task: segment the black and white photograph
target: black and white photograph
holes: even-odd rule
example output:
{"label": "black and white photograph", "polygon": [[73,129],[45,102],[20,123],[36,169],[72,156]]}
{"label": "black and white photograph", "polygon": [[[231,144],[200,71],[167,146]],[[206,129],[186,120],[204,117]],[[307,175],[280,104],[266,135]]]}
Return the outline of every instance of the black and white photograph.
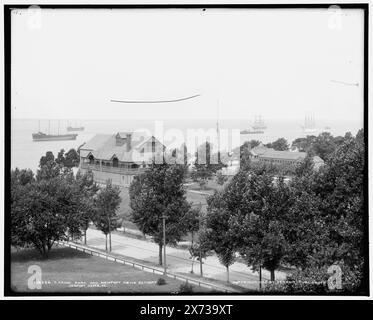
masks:
{"label": "black and white photograph", "polygon": [[[143,296],[222,296],[369,296],[368,155],[368,7],[367,3],[341,4],[318,5],[91,5],[4,5],[5,102],[4,247],[5,292],[7,296],[52,295]],[[145,306],[138,314],[158,314],[154,306]],[[227,306],[207,310],[211,313],[231,312]]]}

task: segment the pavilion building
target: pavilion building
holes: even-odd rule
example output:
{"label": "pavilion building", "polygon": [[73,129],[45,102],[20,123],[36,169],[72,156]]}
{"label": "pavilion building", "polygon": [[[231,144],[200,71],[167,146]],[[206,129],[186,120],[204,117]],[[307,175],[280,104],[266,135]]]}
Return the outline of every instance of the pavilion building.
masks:
{"label": "pavilion building", "polygon": [[109,178],[114,185],[125,187],[129,186],[135,176],[141,173],[154,161],[158,160],[162,161],[166,147],[157,139],[153,136],[149,136],[142,132],[119,132],[115,134],[98,134],[79,148],[80,158],[80,169],[83,173],[90,169],[93,173],[96,183],[105,184]]}

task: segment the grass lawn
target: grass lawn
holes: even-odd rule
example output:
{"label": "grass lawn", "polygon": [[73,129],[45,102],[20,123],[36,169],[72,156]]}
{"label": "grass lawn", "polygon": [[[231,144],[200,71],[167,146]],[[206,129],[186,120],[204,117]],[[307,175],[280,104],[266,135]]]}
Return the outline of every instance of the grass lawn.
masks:
{"label": "grass lawn", "polygon": [[213,178],[209,180],[208,179],[204,189],[201,189],[201,188],[198,182],[192,182],[192,180],[188,186],[189,191],[190,190],[193,190],[200,191],[208,193],[213,194],[215,190],[219,191],[219,190],[223,189],[224,185],[220,185],[217,183],[215,178]]}
{"label": "grass lawn", "polygon": [[[206,193],[213,194],[215,190],[220,190],[223,186],[218,185],[214,179],[208,181],[206,188],[207,189],[201,190],[198,183],[193,183],[189,180],[189,184],[186,189],[186,197],[187,201],[196,206],[201,205],[202,212],[206,212],[207,208],[207,200],[206,202],[207,195],[194,192],[192,191],[200,191]],[[131,221],[131,213],[129,193],[129,188],[121,188],[121,197],[122,201],[118,210],[118,215],[121,219],[122,226],[126,229],[139,230],[137,226]],[[183,240],[191,240],[191,236],[188,234]]]}
{"label": "grass lawn", "polygon": [[[122,200],[120,206],[118,210],[118,216],[122,219],[122,223],[124,226],[126,228],[138,230],[137,226],[132,222],[130,221],[131,211],[130,204],[129,206],[130,201],[129,197],[128,188],[122,188],[121,191],[121,195],[120,193]],[[190,202],[196,205],[201,204],[202,206],[202,210],[206,211],[206,203],[207,205],[206,199],[207,195],[192,192],[188,192],[188,190],[187,189],[186,197],[188,202]],[[203,192],[213,193],[213,192],[206,191]],[[193,190],[198,190],[196,189],[190,189]]]}
{"label": "grass lawn", "polygon": [[[26,249],[18,251],[12,249],[11,260],[11,281],[12,289],[17,292],[78,292],[82,293],[89,292],[108,293],[106,292],[125,293],[176,293],[183,282],[159,275],[139,270],[116,262],[108,261],[102,258],[96,257],[70,248],[60,247],[55,247],[51,251],[48,259],[43,259],[35,249]],[[32,290],[28,288],[28,279],[32,275],[28,273],[28,268],[32,265],[36,265],[40,267],[42,271],[42,289],[36,289]],[[212,291],[194,285],[193,292],[203,293],[207,293]],[[156,281],[162,277],[166,280],[166,285],[157,285]]]}

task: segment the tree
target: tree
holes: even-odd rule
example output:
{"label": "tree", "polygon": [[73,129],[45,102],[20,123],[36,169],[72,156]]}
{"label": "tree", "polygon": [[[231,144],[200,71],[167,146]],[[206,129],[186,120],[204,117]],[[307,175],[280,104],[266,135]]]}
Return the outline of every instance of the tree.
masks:
{"label": "tree", "polygon": [[305,138],[299,138],[295,139],[292,143],[292,149],[298,149],[298,151],[303,152],[309,152],[312,147],[312,146],[316,139],[316,136],[312,135],[307,135],[307,137]]}
{"label": "tree", "polygon": [[[71,182],[70,177],[61,175],[56,177],[29,182],[25,185],[18,185],[13,181],[11,212],[11,224],[12,244],[19,246],[32,245],[46,258],[55,241],[60,240],[67,240],[67,234],[71,226],[78,226],[80,222],[78,212],[79,198],[77,194],[76,189]],[[73,229],[70,231],[75,235],[79,235],[79,230]],[[17,193],[16,188],[20,188]]]}
{"label": "tree", "polygon": [[227,282],[229,282],[229,266],[235,262],[235,247],[229,223],[230,216],[230,212],[226,209],[224,201],[224,192],[217,192],[207,199],[208,205],[208,209],[206,217],[206,230],[205,237],[202,239],[210,250],[214,250],[218,257],[220,262],[227,268]]}
{"label": "tree", "polygon": [[327,221],[331,227],[329,228],[328,241],[334,245],[329,262],[333,262],[341,260],[352,269],[358,270],[362,265],[364,260],[362,236],[363,232],[364,202],[364,192],[363,188],[366,177],[364,173],[365,167],[365,149],[364,142],[360,137],[364,134],[360,131],[356,138],[347,136],[347,138],[326,161],[326,166],[324,166],[313,182],[315,192],[321,200],[321,211],[325,221]]}
{"label": "tree", "polygon": [[195,233],[199,231],[200,223],[201,210],[201,206],[199,206],[190,209],[187,214],[185,220],[187,231],[191,233],[191,244],[189,250],[191,254],[192,264],[191,269],[191,273],[194,273],[193,269],[194,263],[193,249],[194,247],[194,237]]}
{"label": "tree", "polygon": [[292,143],[292,147],[293,149],[297,148],[300,151],[309,153],[311,155],[317,155],[325,161],[326,161],[329,156],[333,154],[335,150],[347,140],[353,136],[348,132],[344,137],[340,136],[334,137],[328,132],[323,132],[317,136],[308,136],[305,138],[299,138],[295,139]]}
{"label": "tree", "polygon": [[258,169],[258,172],[250,171],[241,171],[233,178],[231,182],[224,191],[223,197],[224,201],[224,208],[230,212],[229,227],[237,250],[246,261],[248,265],[257,270],[262,266],[271,271],[271,280],[275,280],[275,271],[278,267],[286,254],[287,243],[284,234],[287,222],[285,218],[289,205],[289,189],[282,176],[274,180],[274,175],[267,172],[265,167]]}
{"label": "tree", "polygon": [[35,182],[34,175],[31,169],[17,169],[11,170],[11,214],[11,241],[12,245],[17,246],[21,246],[25,244],[22,238],[23,234],[22,230],[18,227],[23,225],[24,221],[22,217],[24,211],[23,204],[27,188],[24,188],[28,185]]}
{"label": "tree", "polygon": [[63,164],[59,163],[59,162],[61,158],[60,152],[59,154],[60,158],[55,159],[54,155],[51,151],[47,151],[45,156],[42,156],[39,163],[39,169],[37,170],[36,179],[38,181],[45,179],[50,179],[58,177],[62,172],[67,173],[69,172],[69,169],[63,167]]}
{"label": "tree", "polygon": [[216,182],[220,185],[224,185],[224,184],[228,179],[228,177],[222,174],[221,170],[217,172],[216,175]]}
{"label": "tree", "polygon": [[27,184],[35,181],[34,174],[32,170],[30,169],[21,169],[15,168],[15,169],[11,171],[11,182],[12,186],[16,186],[20,185],[23,186],[27,185]]}
{"label": "tree", "polygon": [[291,183],[291,197],[289,209],[286,214],[287,225],[283,233],[288,245],[287,255],[284,260],[291,265],[303,269],[310,267],[319,267],[326,264],[325,255],[328,254],[331,243],[328,242],[328,230],[330,227],[329,223],[324,219],[321,210],[321,200],[312,189],[312,183],[310,183],[314,178],[314,174],[306,172],[303,176],[296,176]]}
{"label": "tree", "polygon": [[196,153],[196,160],[194,164],[194,169],[192,172],[192,178],[199,181],[202,190],[206,184],[207,180],[211,178],[213,175],[215,173],[223,167],[224,167],[220,160],[220,155],[218,152],[217,157],[211,154],[211,150],[212,146],[207,140],[205,143],[198,147],[198,151]]}
{"label": "tree", "polygon": [[71,237],[81,237],[82,226],[87,224],[86,219],[93,211],[93,195],[97,190],[97,186],[93,181],[93,177],[88,174],[82,176],[78,173],[76,178],[70,168],[64,167],[62,162],[63,150],[61,150],[56,159],[52,152],[47,152],[45,156],[41,157],[38,171],[35,179],[32,170],[21,170],[17,168],[11,172],[11,227],[12,245],[23,246],[33,245],[43,256],[47,256],[55,241],[62,240],[67,240]]}
{"label": "tree", "polygon": [[78,189],[78,191],[81,197],[80,213],[81,217],[81,227],[84,233],[84,245],[87,241],[86,233],[89,226],[89,223],[95,219],[95,212],[96,214],[95,205],[95,201],[99,188],[95,181],[94,182],[93,174],[90,170],[82,174],[78,171],[76,178],[76,182]]}
{"label": "tree", "polygon": [[336,149],[336,144],[335,144],[333,136],[328,132],[322,132],[316,139],[312,146],[312,148],[313,152],[325,161],[329,155],[331,155]]}
{"label": "tree", "polygon": [[55,158],[56,163],[60,165],[61,166],[68,168],[72,168],[78,166],[80,161],[80,158],[78,153],[75,149],[71,148],[66,154],[64,149],[61,149],[57,156],[56,160]]}
{"label": "tree", "polygon": [[186,200],[185,191],[183,184],[185,170],[183,165],[157,164],[153,164],[142,174],[135,177],[129,188],[130,200],[130,206],[132,209],[132,220],[144,234],[150,235],[159,247],[159,264],[162,265],[163,231],[163,222],[162,217],[166,218],[166,244],[177,244],[187,232],[186,217],[190,208],[190,206]]}
{"label": "tree", "polygon": [[280,138],[275,141],[271,143],[266,144],[266,145],[268,148],[272,148],[279,151],[285,151],[289,149],[289,145],[286,139],[284,138]]}
{"label": "tree", "polygon": [[51,151],[47,151],[45,156],[42,156],[39,162],[39,167],[41,167],[47,164],[49,163],[47,162],[51,162],[55,161],[55,158],[52,152]]}
{"label": "tree", "polygon": [[[205,227],[205,218],[202,213],[201,208],[201,203],[199,206],[189,210],[187,217],[185,220],[187,225],[187,230],[191,233],[192,239],[191,244],[189,248],[189,252],[191,256],[192,262],[192,266],[191,273],[194,273],[193,268],[195,259],[200,262],[200,273],[202,277],[203,271],[202,264],[203,266],[203,261],[207,256],[210,250],[206,244],[205,237],[206,228]],[[197,242],[194,241],[194,235],[197,231]]]}
{"label": "tree", "polygon": [[365,178],[364,171],[365,166],[364,157],[365,152],[363,136],[363,131],[359,131],[355,138],[349,134],[345,135],[343,143],[339,145],[333,153],[327,157],[326,165],[317,172],[313,172],[308,169],[297,175],[291,182],[292,198],[287,220],[291,222],[284,233],[289,246],[288,254],[285,260],[289,263],[302,269],[313,268],[317,271],[336,263],[343,266],[350,276],[355,279],[361,279],[362,268],[364,263],[363,242],[363,225],[364,209],[363,182]]}
{"label": "tree", "polygon": [[208,255],[210,250],[208,246],[207,247],[207,242],[204,240],[205,236],[205,231],[204,229],[200,229],[198,235],[198,240],[189,248],[189,252],[191,256],[192,260],[192,267],[193,265],[194,259],[198,260],[200,264],[200,272],[201,278],[203,275],[203,260],[204,258],[205,260]]}
{"label": "tree", "polygon": [[105,247],[108,251],[108,234],[109,236],[109,251],[111,251],[111,232],[118,227],[118,218],[116,212],[121,202],[120,191],[119,186],[113,186],[110,179],[106,182],[106,186],[99,191],[95,200],[96,212],[94,219],[94,223],[98,229],[102,231],[105,235]]}
{"label": "tree", "polygon": [[65,166],[70,168],[79,166],[80,158],[78,153],[75,149],[71,148],[65,155]]}
{"label": "tree", "polygon": [[251,157],[250,151],[251,149],[256,147],[260,145],[261,142],[258,140],[251,140],[249,141],[245,141],[238,149],[238,147],[233,150],[233,154],[239,155],[240,159],[240,164],[242,168],[250,163],[250,155]]}

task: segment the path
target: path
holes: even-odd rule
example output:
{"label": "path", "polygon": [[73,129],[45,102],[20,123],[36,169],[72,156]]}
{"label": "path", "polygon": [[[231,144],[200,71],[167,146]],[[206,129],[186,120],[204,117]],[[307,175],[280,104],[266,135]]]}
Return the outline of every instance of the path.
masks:
{"label": "path", "polygon": [[[116,234],[112,234],[112,253],[119,254],[131,258],[138,259],[149,262],[154,265],[158,265],[159,252],[158,245],[148,240],[135,239],[124,235]],[[243,263],[237,262],[230,266],[230,282],[249,289],[259,289],[259,277],[258,273],[253,271]],[[167,263],[167,268],[172,272],[190,276],[191,267],[192,263],[190,259],[188,250],[170,247],[166,247]],[[204,260],[203,269],[203,276],[222,281],[226,281],[226,268],[220,264],[216,256],[210,256]],[[87,245],[98,249],[105,250],[105,235],[100,231],[93,229],[87,229]],[[199,275],[200,266],[198,260],[194,264],[194,274]],[[269,280],[270,276],[269,271],[263,270],[263,280]],[[281,272],[276,272],[276,279],[285,279],[285,273]]]}

